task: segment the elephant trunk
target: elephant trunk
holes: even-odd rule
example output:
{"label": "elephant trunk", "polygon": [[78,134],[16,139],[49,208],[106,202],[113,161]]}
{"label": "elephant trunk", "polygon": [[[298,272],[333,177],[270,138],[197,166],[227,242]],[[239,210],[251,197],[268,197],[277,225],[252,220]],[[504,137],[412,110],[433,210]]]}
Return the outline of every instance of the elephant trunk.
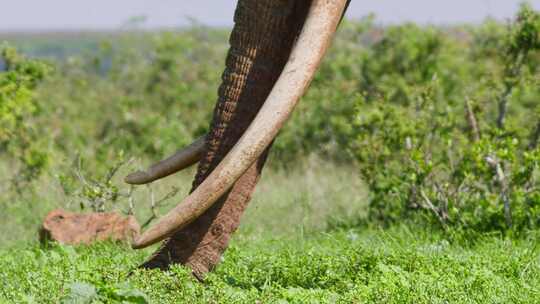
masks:
{"label": "elephant trunk", "polygon": [[[194,220],[212,206],[217,199],[227,192],[230,188],[263,153],[270,144],[292,112],[295,106],[309,85],[328,47],[347,4],[347,0],[313,0],[299,39],[278,79],[256,117],[236,109],[229,113],[215,113],[219,116],[226,116],[230,115],[240,117],[237,124],[232,125],[236,128],[243,123],[245,132],[235,145],[214,170],[185,200],[166,215],[154,226],[140,236],[134,243],[135,248],[146,247],[169,236]],[[258,57],[259,48],[239,48],[245,53],[239,55],[238,67],[233,66],[233,74],[224,73],[224,83],[228,75],[234,84],[234,80],[240,79],[239,87],[229,86],[221,87],[232,90],[223,94],[232,96],[244,94],[246,89],[255,88],[271,80],[260,77],[257,69],[266,70],[269,63],[251,64],[250,60]],[[239,35],[237,44],[233,40],[231,52],[234,52],[234,45],[250,45],[254,28],[246,28],[244,32],[241,28],[237,33],[249,33],[245,36]],[[281,33],[274,30],[268,36],[277,43]],[[248,74],[246,66],[255,71],[251,77],[242,77]],[[231,138],[223,137],[219,143],[231,141]],[[244,4],[247,6],[251,3],[240,1],[239,8]],[[246,119],[253,120],[247,129]],[[238,21],[237,25],[245,25],[250,23]],[[291,28],[283,33],[286,38]],[[289,4],[293,5],[297,2],[289,1]],[[265,3],[256,3],[260,5],[265,5]],[[279,9],[278,14],[284,12]],[[279,28],[280,24],[274,27]]]}
{"label": "elephant trunk", "polygon": [[[231,47],[228,54],[212,122],[192,190],[195,192],[231,150],[248,128],[264,103],[282,72],[298,34],[304,22],[310,3],[304,0],[294,1],[240,0],[235,13],[235,24],[230,39]],[[237,228],[265,162],[266,153],[263,153],[241,176],[230,189],[220,196],[216,203],[186,226],[176,231],[166,240],[158,251],[142,267],[166,269],[171,263],[179,263],[189,265],[196,276],[200,277],[218,263],[222,254],[227,246],[231,235]]]}

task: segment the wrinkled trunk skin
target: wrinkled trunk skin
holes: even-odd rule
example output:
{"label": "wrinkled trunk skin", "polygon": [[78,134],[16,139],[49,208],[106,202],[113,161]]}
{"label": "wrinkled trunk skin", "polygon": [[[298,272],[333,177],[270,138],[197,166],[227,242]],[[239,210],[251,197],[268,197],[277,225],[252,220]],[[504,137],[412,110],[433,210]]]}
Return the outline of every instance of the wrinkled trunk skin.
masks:
{"label": "wrinkled trunk skin", "polygon": [[[303,24],[310,4],[310,0],[239,0],[235,15],[235,25],[230,38],[231,45],[226,62],[226,68],[222,77],[223,81],[219,89],[219,95],[204,156],[199,165],[197,174],[194,181],[192,191],[209,175],[243,134],[261,107],[279,76],[288,58],[296,38]],[[227,247],[232,233],[238,228],[241,216],[246,208],[265,162],[268,149],[259,159],[235,184],[230,191],[218,200],[211,208],[195,221],[166,240],[160,249],[142,267],[165,269],[172,263],[179,263],[189,266],[196,277],[200,279],[218,263]]]}

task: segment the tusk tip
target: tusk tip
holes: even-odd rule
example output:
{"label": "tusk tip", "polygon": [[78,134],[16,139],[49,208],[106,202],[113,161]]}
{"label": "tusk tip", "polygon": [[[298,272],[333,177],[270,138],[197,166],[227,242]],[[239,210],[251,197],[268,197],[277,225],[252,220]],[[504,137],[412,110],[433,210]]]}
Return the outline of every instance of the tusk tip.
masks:
{"label": "tusk tip", "polygon": [[[170,236],[170,233],[163,233],[155,226],[142,233],[138,236],[132,240],[131,245],[132,249],[142,249],[153,245],[164,240],[165,239]],[[159,227],[159,222],[156,226]]]}
{"label": "tusk tip", "polygon": [[131,245],[132,249],[142,249],[146,247],[148,247],[147,246],[142,238],[142,236],[140,236],[138,237],[132,241]]}
{"label": "tusk tip", "polygon": [[152,181],[150,175],[146,172],[142,171],[139,171],[132,173],[125,177],[124,181],[129,184],[136,185],[146,184],[147,183]]}

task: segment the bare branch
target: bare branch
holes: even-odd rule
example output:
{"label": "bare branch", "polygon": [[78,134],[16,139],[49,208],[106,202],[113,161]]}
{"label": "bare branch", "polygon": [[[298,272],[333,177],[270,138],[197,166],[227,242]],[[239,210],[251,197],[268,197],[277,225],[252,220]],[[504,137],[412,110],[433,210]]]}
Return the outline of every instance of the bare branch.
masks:
{"label": "bare branch", "polygon": [[433,204],[429,198],[428,198],[423,189],[420,189],[420,194],[422,198],[426,204],[427,205],[427,209],[431,210],[436,216],[439,221],[443,227],[446,227],[446,223],[444,218],[441,214],[439,210]]}
{"label": "bare branch", "polygon": [[159,217],[157,213],[157,209],[162,206],[164,202],[175,196],[179,191],[179,188],[175,187],[173,187],[171,191],[164,196],[164,197],[157,201],[155,201],[154,191],[153,190],[150,183],[147,186],[149,190],[150,193],[151,215],[141,226],[143,229],[148,226],[151,222]]}
{"label": "bare branch", "polygon": [[508,98],[510,94],[512,91],[512,87],[508,86],[505,90],[501,97],[500,96],[498,108],[499,108],[499,114],[497,120],[497,127],[500,129],[504,129],[506,117],[508,109]]}
{"label": "bare branch", "polygon": [[481,135],[476,117],[469,99],[465,99],[466,112],[466,116],[469,127],[471,132],[471,136],[474,142],[480,141]]}
{"label": "bare branch", "polygon": [[436,191],[437,191],[439,199],[443,202],[443,204],[440,209],[440,214],[442,218],[445,222],[448,220],[449,216],[448,217],[449,201],[449,195],[447,187],[444,187],[447,189],[443,189],[443,188],[439,183],[435,182],[434,181],[434,186]]}
{"label": "bare branch", "polygon": [[74,170],[75,174],[81,183],[86,186],[90,186],[90,183],[87,181],[82,172],[82,159],[79,154],[78,156],[77,154],[75,161],[74,160],[75,164],[74,163],[75,168]]}
{"label": "bare branch", "polygon": [[497,181],[500,185],[501,189],[500,197],[503,202],[504,206],[504,213],[507,226],[510,227],[512,226],[512,212],[510,204],[509,191],[509,187],[508,182],[500,161],[496,158],[488,155],[485,159],[488,164],[493,168],[496,174]]}
{"label": "bare branch", "polygon": [[134,159],[132,158],[128,160],[123,160],[119,162],[113,167],[109,170],[105,179],[105,183],[109,183],[116,174],[120,168],[127,164],[128,165],[132,163]]}
{"label": "bare branch", "polygon": [[[505,88],[503,93],[499,99],[499,114],[497,120],[497,127],[500,129],[504,129],[505,125],[505,121],[508,109],[509,98],[512,92],[515,85],[516,85],[516,80],[509,81],[508,79],[505,83]],[[519,53],[514,59],[515,62],[511,64],[511,66],[507,68],[506,77],[509,77],[513,79],[517,78],[521,72],[521,70],[528,53],[527,51]]]}

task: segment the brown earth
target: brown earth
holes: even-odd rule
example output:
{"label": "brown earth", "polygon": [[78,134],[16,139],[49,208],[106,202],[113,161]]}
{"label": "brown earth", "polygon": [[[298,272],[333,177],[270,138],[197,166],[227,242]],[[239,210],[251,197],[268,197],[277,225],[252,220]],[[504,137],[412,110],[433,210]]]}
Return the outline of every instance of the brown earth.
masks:
{"label": "brown earth", "polygon": [[140,226],[137,221],[133,216],[129,216],[125,217],[115,212],[105,213],[74,213],[60,209],[49,212],[46,217],[39,231],[40,240],[44,242],[49,240],[56,241],[62,244],[89,244],[98,241],[108,240],[121,241],[128,241],[140,234]]}

